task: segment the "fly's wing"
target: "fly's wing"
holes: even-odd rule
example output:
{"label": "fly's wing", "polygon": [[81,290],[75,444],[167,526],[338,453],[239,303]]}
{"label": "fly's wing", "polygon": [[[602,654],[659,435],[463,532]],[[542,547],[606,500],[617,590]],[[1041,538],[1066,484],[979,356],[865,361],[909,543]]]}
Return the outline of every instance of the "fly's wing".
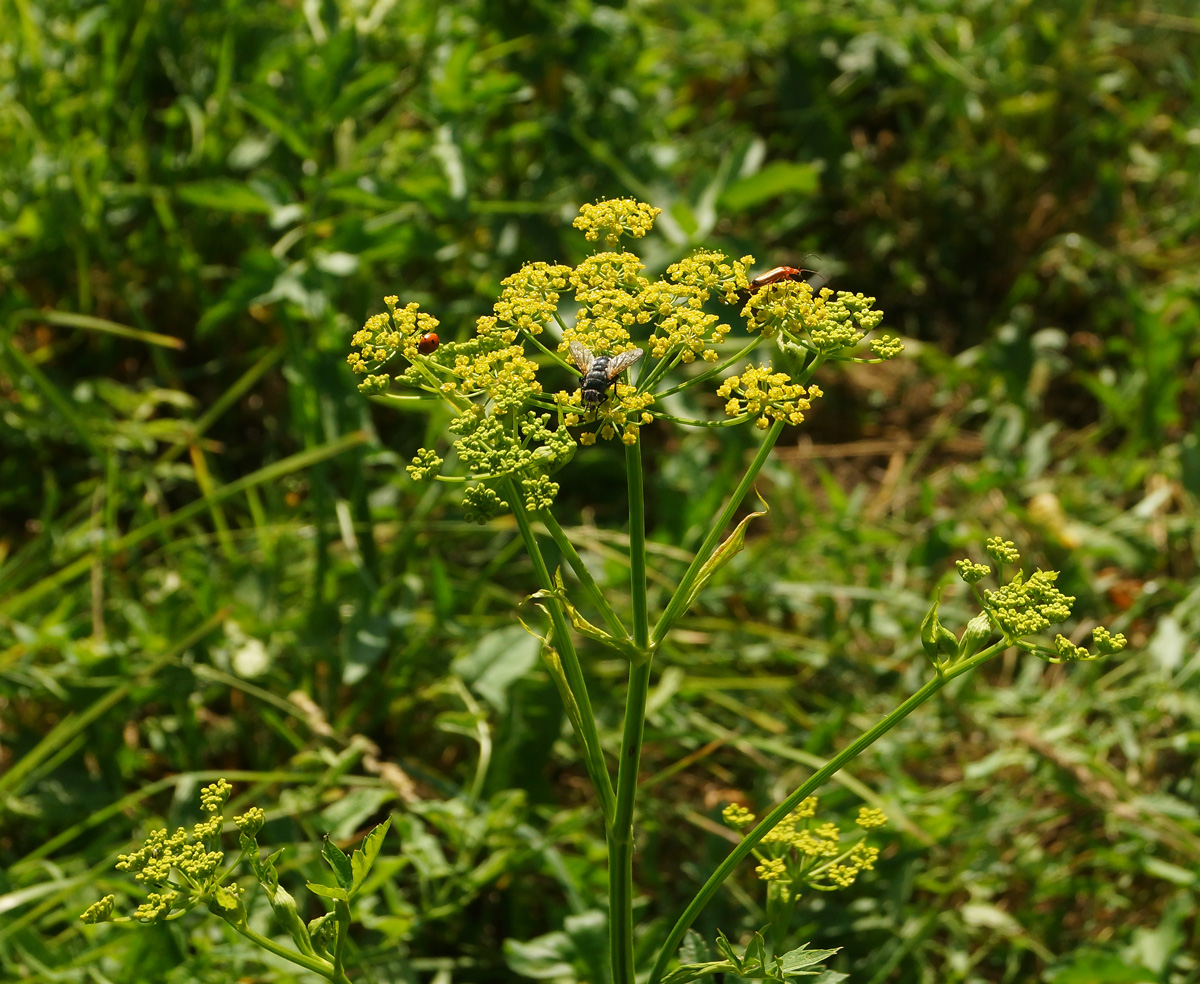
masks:
{"label": "fly's wing", "polygon": [[581,374],[586,375],[590,369],[594,361],[594,356],[588,348],[578,341],[571,341],[569,344],[569,353],[579,370]]}
{"label": "fly's wing", "polygon": [[612,357],[608,363],[606,370],[607,378],[612,382],[619,374],[642,358],[644,351],[638,347]]}

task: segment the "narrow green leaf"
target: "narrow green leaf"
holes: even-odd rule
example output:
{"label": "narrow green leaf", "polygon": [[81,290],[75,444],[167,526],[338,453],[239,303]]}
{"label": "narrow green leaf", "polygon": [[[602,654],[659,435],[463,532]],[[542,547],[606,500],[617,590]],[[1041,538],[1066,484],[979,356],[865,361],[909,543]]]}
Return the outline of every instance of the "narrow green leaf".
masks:
{"label": "narrow green leaf", "polygon": [[136,340],[152,345],[180,350],[186,347],[182,339],[129,326],[103,318],[71,312],[52,310],[23,310],[16,312],[13,316],[15,320],[43,322],[49,324],[100,332]]}
{"label": "narrow green leaf", "polygon": [[329,886],[318,883],[309,882],[305,885],[312,893],[322,897],[344,902],[349,901],[349,892],[342,888]]}
{"label": "narrow green leaf", "polygon": [[685,612],[689,609],[704,587],[720,569],[724,566],[739,552],[743,549],[747,527],[752,520],[767,515],[770,509],[760,495],[759,500],[763,507],[762,511],[752,512],[744,517],[727,539],[720,544],[709,559],[703,564],[693,582],[680,611]]}
{"label": "narrow green leaf", "polygon": [[238,213],[249,213],[268,214],[274,210],[275,206],[264,198],[244,182],[226,178],[216,178],[178,185],[175,190],[181,199],[191,204],[210,209]]}

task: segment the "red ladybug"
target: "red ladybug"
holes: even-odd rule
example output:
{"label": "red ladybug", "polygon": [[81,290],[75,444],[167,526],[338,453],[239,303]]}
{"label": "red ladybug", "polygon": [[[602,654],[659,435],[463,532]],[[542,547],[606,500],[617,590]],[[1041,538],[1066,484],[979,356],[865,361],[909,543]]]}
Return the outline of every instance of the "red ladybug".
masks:
{"label": "red ladybug", "polygon": [[428,355],[434,352],[439,346],[440,342],[437,334],[430,332],[424,334],[420,339],[418,345],[418,352],[423,355]]}

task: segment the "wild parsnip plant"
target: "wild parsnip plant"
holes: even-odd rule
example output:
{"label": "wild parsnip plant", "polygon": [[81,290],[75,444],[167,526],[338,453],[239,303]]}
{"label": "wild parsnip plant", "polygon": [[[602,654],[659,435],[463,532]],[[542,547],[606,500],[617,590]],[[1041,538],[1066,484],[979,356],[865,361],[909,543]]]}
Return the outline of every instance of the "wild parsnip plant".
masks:
{"label": "wild parsnip plant", "polygon": [[[542,653],[560,693],[594,787],[609,849],[608,945],[612,984],[636,984],[633,907],[634,811],[653,655],[718,570],[741,548],[752,513],[725,534],[786,426],[800,424],[821,392],[812,378],[829,361],[878,362],[901,354],[901,342],[877,331],[884,317],[870,296],[814,287],[795,276],[757,285],[750,277],[754,259],[700,251],[670,266],[658,281],[644,276],[644,263],[620,241],[645,236],[659,210],[628,199],[585,205],[574,224],[601,249],[574,267],[532,262],[503,282],[503,294],[467,341],[439,343],[435,318],[392,296],[355,336],[349,363],[364,379],[359,389],[387,403],[445,403],[453,414],[445,441],[419,451],[407,469],[415,480],[461,483],[464,512],[480,524],[510,510],[540,583],[534,597],[549,617]],[[726,813],[744,835],[657,944],[648,984],[678,984],[718,972],[779,981],[804,975],[831,982],[843,976],[819,967],[831,952],[788,947],[787,927],[802,892],[843,888],[873,865],[879,849],[844,837],[834,823],[815,820],[815,793],[826,781],[945,685],[1012,646],[1053,662],[1097,658],[1059,634],[1051,648],[1032,638],[1070,617],[1073,600],[1056,589],[1054,572],[1016,573],[991,592],[976,587],[991,568],[963,560],[958,567],[981,610],[957,637],[940,623],[936,601],[921,627],[921,641],[933,665],[929,681],[870,729],[854,740],[759,821],[742,809]],[[733,427],[749,423],[763,433],[756,453],[726,494],[694,556],[659,613],[649,612],[642,442],[647,427]],[[617,612],[555,518],[556,473],[595,442],[619,439],[624,446],[629,522],[630,611]],[[687,933],[693,921],[729,876],[753,853],[766,886],[769,926],[739,952],[722,936],[715,943],[720,959]],[[625,716],[615,775],[600,739],[575,641],[580,636],[606,647],[630,665]],[[578,385],[551,390],[545,382],[581,375],[626,352],[599,399],[585,401]],[[683,418],[666,410],[666,398],[687,389],[710,393],[711,417]],[[542,535],[551,538],[575,576],[572,584],[545,562]],[[998,566],[1019,560],[1012,543],[993,537],[987,550]],[[1095,629],[1096,656],[1118,651],[1126,640]],[[709,302],[721,302],[739,311],[744,332],[711,311]],[[863,810],[857,824],[864,832],[885,822],[879,811]]]}
{"label": "wild parsnip plant", "polygon": [[[455,414],[446,448],[423,448],[408,469],[415,479],[463,481],[466,514],[482,522],[511,509],[541,584],[537,597],[551,618],[544,651],[582,748],[603,815],[609,848],[609,934],[614,984],[633,984],[633,812],[653,654],[716,571],[741,547],[750,515],[721,540],[786,425],[799,425],[821,391],[812,378],[826,361],[880,361],[898,356],[904,346],[890,334],[873,335],[884,319],[869,296],[813,287],[795,277],[756,288],[749,274],[755,258],[700,251],[669,267],[661,280],[648,279],[638,255],[620,248],[622,238],[644,237],[659,210],[627,199],[584,206],[574,225],[603,249],[573,267],[532,262],[507,279],[492,315],[479,319],[473,339],[422,352],[421,341],[436,330],[437,320],[392,296],[355,337],[350,363],[365,378],[362,391],[403,401],[412,393],[393,394],[393,376],[380,371],[399,356],[408,364],[396,377],[408,389],[447,402]],[[948,682],[1014,644],[1051,661],[1093,658],[1060,635],[1052,652],[1024,638],[1069,617],[1071,601],[1054,588],[1055,574],[1040,571],[979,597],[982,611],[958,640],[938,623],[936,603],[921,630],[936,673],[925,686],[818,772],[752,829],[697,894],[660,946],[649,984],[659,984],[695,916],[734,868],[772,834],[803,816],[812,791]],[[653,426],[726,426],[744,423],[764,431],[759,450],[727,497],[690,565],[652,625],[648,606],[641,430]],[[583,446],[618,438],[625,444],[632,609],[627,623],[613,608],[554,517],[555,474]],[[615,784],[599,739],[571,629],[628,659],[630,676]],[[613,357],[640,347],[645,356],[596,408],[586,408],[579,387],[545,392],[539,370],[586,369],[567,360],[574,342],[597,356]],[[850,878],[874,859],[867,849],[852,849],[851,855],[803,873],[778,856],[762,859],[780,912],[796,895],[783,882],[824,877],[828,888]],[[707,388],[723,401],[723,417],[684,420],[663,410],[664,398],[688,388]],[[533,521],[537,520],[577,577],[581,599],[546,565]],[[741,307],[746,336],[707,309],[711,300]],[[1096,629],[1098,652],[1117,651],[1125,641]],[[759,961],[755,977],[782,973],[789,959]],[[1011,546],[996,539],[988,545],[996,560],[1016,562]],[[585,598],[606,626],[593,625],[579,611]],[[988,568],[961,562],[970,584]],[[765,956],[781,952],[784,940],[771,938]]]}
{"label": "wild parsnip plant", "polygon": [[[332,903],[332,910],[306,923],[299,914],[294,898],[279,883],[276,865],[282,850],[261,858],[257,837],[267,817],[258,806],[232,819],[239,830],[240,854],[227,866],[219,843],[225,818],[219,813],[233,789],[223,778],[201,790],[201,805],[208,818],[195,824],[190,832],[181,827],[170,834],[164,829],[152,830],[140,848],[119,858],[117,869],[134,872],[135,880],[153,889],[132,916],[113,916],[116,897],[110,894],[91,906],[81,917],[86,922],[164,922],[177,919],[202,905],[242,936],[269,952],[337,984],[350,984],[343,963],[350,925],[350,904],[377,858],[391,821],[378,825],[365,837],[362,848],[348,856],[327,838],[320,853],[334,873],[337,886],[308,883],[308,889]],[[257,931],[251,926],[242,888],[231,879],[243,862],[263,889],[275,915],[294,943],[293,948]]]}

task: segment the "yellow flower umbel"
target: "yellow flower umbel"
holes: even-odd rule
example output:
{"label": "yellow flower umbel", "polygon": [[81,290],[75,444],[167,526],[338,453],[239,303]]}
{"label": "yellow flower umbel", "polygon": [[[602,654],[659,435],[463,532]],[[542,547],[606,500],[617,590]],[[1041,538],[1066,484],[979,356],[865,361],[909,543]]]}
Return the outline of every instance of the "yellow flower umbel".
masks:
{"label": "yellow flower umbel", "polygon": [[903,344],[893,336],[884,335],[868,343],[875,358],[858,357],[854,353],[867,334],[878,328],[883,319],[883,312],[872,307],[876,298],[857,293],[834,291],[827,287],[815,291],[809,283],[796,280],[782,280],[759,289],[751,295],[743,310],[751,331],[761,331],[765,337],[779,336],[781,348],[796,353],[855,362],[874,363],[897,357],[903,350]]}
{"label": "yellow flower umbel", "polygon": [[[450,403],[455,415],[451,428],[454,453],[466,475],[443,476],[447,448],[421,448],[408,468],[413,479],[467,482],[463,500],[469,516],[484,523],[518,494],[531,510],[550,506],[559,487],[548,477],[572,458],[579,444],[591,445],[599,438],[637,444],[641,428],[661,419],[706,427],[753,421],[760,428],[801,422],[820,390],[807,382],[826,359],[876,361],[899,352],[899,343],[886,337],[871,342],[875,359],[856,358],[857,346],[883,319],[864,295],[822,290],[815,295],[807,283],[783,282],[754,289],[749,276],[754,257],[731,260],[716,251],[699,251],[669,266],[661,279],[649,278],[641,257],[621,247],[622,237],[641,238],[649,232],[660,210],[626,198],[584,205],[574,225],[601,248],[574,267],[533,261],[505,279],[491,315],[480,318],[470,339],[428,341],[439,323],[412,303],[399,308],[397,297],[385,298],[386,312],[372,316],[354,338],[350,367],[365,378],[359,389],[382,399],[404,399],[390,393],[393,379],[379,370],[396,357],[407,363],[394,377],[409,388]],[[662,398],[693,386],[716,387],[730,419],[683,419],[658,410]],[[642,351],[640,359],[609,364],[604,388],[593,385],[585,406],[578,383],[598,358],[611,360],[636,348]],[[751,332],[737,339],[733,326],[708,308],[714,300],[733,306],[749,295],[744,311]],[[790,370],[745,361],[753,349],[775,339]]]}
{"label": "yellow flower umbel", "polygon": [[802,423],[805,414],[811,407],[811,400],[823,395],[816,385],[806,387],[793,383],[786,373],[775,371],[768,365],[747,366],[741,374],[728,377],[717,390],[718,395],[726,399],[725,412],[731,418],[754,418],[757,428],[766,429],[772,419],[794,424]]}
{"label": "yellow flower umbel", "polygon": [[[775,909],[772,918],[788,917],[803,887],[825,892],[851,886],[863,870],[872,870],[880,850],[864,842],[865,832],[883,826],[888,820],[880,809],[861,807],[856,822],[859,832],[843,831],[833,822],[819,822],[816,818],[818,797],[808,797],[762,838],[753,854],[759,862],[756,868],[757,876],[768,883],[768,910]],[[754,815],[740,805],[732,804],[722,811],[725,822],[742,832],[755,823]]]}
{"label": "yellow flower umbel", "polygon": [[574,227],[585,232],[585,238],[591,243],[603,237],[606,246],[613,247],[622,235],[629,235],[634,238],[644,237],[650,230],[661,209],[630,199],[615,199],[582,206],[578,217],[573,220]]}
{"label": "yellow flower umbel", "polygon": [[[131,854],[118,856],[117,870],[134,872],[135,880],[159,890],[149,892],[144,903],[137,908],[132,918],[141,922],[161,921],[169,917],[173,910],[187,910],[202,902],[228,909],[240,906],[241,890],[236,886],[222,886],[220,869],[226,855],[219,849],[218,840],[224,819],[218,812],[230,796],[232,787],[222,779],[201,789],[202,808],[209,818],[193,825],[191,832],[181,827],[169,834],[165,829],[151,831],[142,846]],[[111,921],[115,898],[108,895],[80,916],[86,922]]]}

